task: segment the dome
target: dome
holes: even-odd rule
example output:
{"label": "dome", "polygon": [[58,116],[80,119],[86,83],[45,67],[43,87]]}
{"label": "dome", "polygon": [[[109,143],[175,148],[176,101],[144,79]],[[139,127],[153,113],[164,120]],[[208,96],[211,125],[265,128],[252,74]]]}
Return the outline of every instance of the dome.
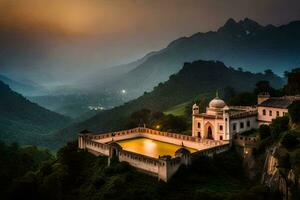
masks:
{"label": "dome", "polygon": [[179,148],[175,153],[176,154],[190,154],[191,152],[187,149],[183,147]]}
{"label": "dome", "polygon": [[123,149],[122,148],[117,142],[112,141],[112,142],[107,143],[111,146],[109,147],[111,147],[119,149]]}
{"label": "dome", "polygon": [[226,105],[224,101],[218,97],[215,97],[214,99],[210,101],[209,106],[211,108],[217,108],[221,109],[219,108],[224,108]]}

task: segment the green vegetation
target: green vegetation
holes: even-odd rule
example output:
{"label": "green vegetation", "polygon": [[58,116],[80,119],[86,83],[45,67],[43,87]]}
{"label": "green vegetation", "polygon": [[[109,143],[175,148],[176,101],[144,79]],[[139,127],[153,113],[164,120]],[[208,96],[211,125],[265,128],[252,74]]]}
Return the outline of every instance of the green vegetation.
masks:
{"label": "green vegetation", "polygon": [[300,78],[300,68],[295,68],[289,72],[285,72],[285,75],[288,80],[288,83],[284,88],[285,93],[292,95],[299,95],[300,93],[300,86],[299,82]]}
{"label": "green vegetation", "polygon": [[[150,92],[145,92],[142,96],[123,105],[99,113],[90,119],[74,124],[69,127],[58,132],[50,138],[52,147],[61,147],[65,142],[74,140],[78,132],[84,129],[89,129],[92,131],[103,131],[101,132],[114,131],[124,129],[128,118],[132,113],[142,109],[148,109],[154,112],[159,111],[166,111],[175,106],[189,101],[191,106],[194,103],[193,100],[197,100],[198,95],[210,94],[205,97],[198,99],[201,101],[207,101],[218,89],[223,95],[225,88],[232,87],[237,92],[253,90],[256,82],[263,80],[268,80],[272,83],[276,83],[281,82],[279,78],[273,75],[260,73],[256,74],[248,72],[245,72],[226,67],[222,62],[208,61],[196,61],[191,63],[185,63],[182,69],[176,74],[171,75],[168,81],[159,84]],[[190,116],[191,109],[186,109],[186,115]],[[205,109],[205,103],[201,104]]]}
{"label": "green vegetation", "polygon": [[8,143],[17,142],[21,144],[32,144],[39,145],[43,144],[42,136],[48,134],[52,131],[57,130],[69,124],[70,123],[70,119],[62,115],[52,112],[41,107],[36,104],[32,103],[26,99],[21,95],[17,93],[12,91],[7,85],[0,81],[0,90],[1,94],[0,103],[0,140]]}
{"label": "green vegetation", "polygon": [[224,93],[225,91],[226,96],[225,100],[227,100],[229,106],[230,105],[237,105],[248,106],[252,106],[257,104],[257,96],[258,94],[267,92],[268,93],[272,96],[283,96],[284,94],[282,90],[273,88],[268,81],[260,81],[256,83],[253,92],[244,92],[237,94],[235,90],[232,88],[225,88]]}
{"label": "green vegetation", "polygon": [[15,143],[10,145],[7,145],[0,141],[0,193],[2,198],[7,196],[9,191],[13,184],[13,181],[20,177],[24,175],[28,172],[38,170],[43,162],[49,162],[54,159],[53,155],[47,150],[41,150],[34,146],[29,146],[21,148],[18,144]]}
{"label": "green vegetation", "polygon": [[163,113],[167,115],[170,114],[177,116],[184,116],[185,114],[187,104],[188,106],[190,102],[185,102],[180,104],[179,104],[170,108],[166,111]]}
{"label": "green vegetation", "polygon": [[262,125],[259,127],[259,131],[260,139],[262,140],[269,137],[270,135],[271,137],[271,130],[269,125]]}
{"label": "green vegetation", "polygon": [[288,187],[285,187],[285,194],[289,193],[292,199],[299,199],[300,195],[298,186],[294,183],[292,183],[289,177],[289,173],[293,170],[295,177],[300,177],[300,162],[299,158],[300,152],[300,130],[292,128],[294,126],[289,126],[290,122],[288,117],[281,117],[273,120],[270,126],[263,125],[259,128],[259,132],[261,139],[261,141],[255,155],[256,159],[259,160],[259,157],[264,157],[266,149],[271,148],[277,146],[276,157],[278,160],[278,165],[277,167],[279,175],[284,181]]}
{"label": "green vegetation", "polygon": [[294,101],[289,107],[289,114],[293,123],[300,123],[300,101]]}
{"label": "green vegetation", "polygon": [[286,132],[281,141],[282,146],[288,149],[295,148],[299,143],[298,137],[299,139],[300,137],[300,133],[293,130]]}
{"label": "green vegetation", "polygon": [[146,109],[142,109],[131,114],[131,115],[128,119],[126,125],[125,125],[127,129],[134,128],[139,126],[143,126],[145,123],[150,128],[162,131],[173,132],[180,133],[186,131],[189,127],[189,125],[184,117],[180,116],[175,116],[170,114],[166,115],[160,112],[150,112],[152,111]]}
{"label": "green vegetation", "polygon": [[114,161],[110,167],[107,167],[107,157],[96,157],[84,151],[78,151],[76,142],[68,144],[57,153],[56,159],[51,158],[46,162],[40,162],[39,168],[25,169],[27,173],[22,173],[15,177],[10,187],[6,187],[6,197],[10,199],[70,199],[135,199],[170,199],[174,200],[178,199],[211,199],[218,200],[225,199],[232,200],[244,198],[249,199],[255,195],[256,199],[271,199],[271,194],[267,188],[248,181],[243,173],[242,161],[233,150],[216,156],[212,159],[205,158],[201,158],[188,168],[182,167],[179,171],[169,183],[158,182],[156,178],[139,172],[134,169],[124,162],[121,163]]}

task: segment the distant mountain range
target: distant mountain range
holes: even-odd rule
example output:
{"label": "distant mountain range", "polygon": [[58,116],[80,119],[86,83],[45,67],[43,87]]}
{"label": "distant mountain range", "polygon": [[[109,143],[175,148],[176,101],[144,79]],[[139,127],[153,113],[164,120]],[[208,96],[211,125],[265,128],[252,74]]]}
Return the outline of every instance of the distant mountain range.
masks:
{"label": "distant mountain range", "polygon": [[0,81],[1,81],[7,84],[11,88],[15,91],[22,94],[26,96],[32,96],[44,94],[46,93],[46,89],[39,85],[35,83],[27,81],[28,82],[17,81],[0,74]]}
{"label": "distant mountain range", "polygon": [[283,75],[283,71],[300,66],[300,21],[295,21],[288,24],[276,27],[272,25],[263,26],[250,19],[247,18],[238,22],[232,19],[230,19],[221,27],[215,32],[197,33],[189,37],[182,37],[172,42],[165,48],[150,55],[140,64],[126,73],[107,81],[102,88],[118,91],[125,89],[133,97],[137,97],[145,91],[150,91],[154,86],[163,81],[166,81],[170,75],[179,71],[184,62],[189,62],[200,59],[203,60],[219,60],[230,66],[237,68],[241,67],[245,70],[253,72],[261,72],[267,69],[272,69],[275,73]]}
{"label": "distant mountain range", "polygon": [[34,144],[38,145],[42,143],[41,137],[46,135],[67,125],[71,122],[70,118],[64,116],[51,111],[45,109],[41,107],[36,104],[29,101],[21,95],[11,90],[9,86],[1,81],[0,82],[0,140],[10,143],[11,142],[17,142],[23,145],[26,144]]}
{"label": "distant mountain range", "polygon": [[208,61],[196,61],[192,63],[185,63],[182,69],[178,73],[171,76],[169,80],[156,86],[152,92],[146,93],[140,97],[121,106],[108,110],[103,111],[97,114],[93,117],[85,121],[74,124],[54,134],[51,141],[55,143],[55,145],[63,144],[67,141],[75,139],[78,132],[84,129],[101,132],[118,130],[124,128],[126,120],[132,112],[145,108],[150,109],[153,111],[163,111],[174,106],[187,101],[192,101],[197,95],[207,93],[213,94],[217,89],[221,90],[229,86],[234,88],[237,91],[248,91],[252,90],[257,82],[261,80],[267,80],[275,87],[281,87],[283,84],[283,80],[275,74],[269,73],[262,74],[262,73],[255,74],[253,73],[240,71],[235,69],[226,67],[222,62]]}

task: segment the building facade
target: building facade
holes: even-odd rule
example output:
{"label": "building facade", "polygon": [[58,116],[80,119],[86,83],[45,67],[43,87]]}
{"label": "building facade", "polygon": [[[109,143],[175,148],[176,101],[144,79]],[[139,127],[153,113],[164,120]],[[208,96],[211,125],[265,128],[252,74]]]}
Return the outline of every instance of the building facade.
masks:
{"label": "building facade", "polygon": [[258,103],[257,107],[258,111],[258,121],[259,125],[264,124],[269,124],[271,123],[273,119],[284,116],[288,114],[288,106],[294,102],[292,101],[299,100],[300,100],[300,96],[290,96],[276,97],[272,97],[271,98],[269,94],[261,94],[263,95],[258,95]]}
{"label": "building facade", "polygon": [[299,96],[271,97],[267,94],[258,95],[258,105],[253,107],[249,106],[227,106],[225,102],[216,95],[214,99],[210,101],[205,113],[200,113],[198,105],[194,104],[192,110],[192,136],[205,139],[222,140],[231,140],[235,134],[243,133],[243,132],[258,128],[262,124],[269,124],[277,117],[281,117],[288,114],[288,107],[292,102],[296,100],[300,100]]}

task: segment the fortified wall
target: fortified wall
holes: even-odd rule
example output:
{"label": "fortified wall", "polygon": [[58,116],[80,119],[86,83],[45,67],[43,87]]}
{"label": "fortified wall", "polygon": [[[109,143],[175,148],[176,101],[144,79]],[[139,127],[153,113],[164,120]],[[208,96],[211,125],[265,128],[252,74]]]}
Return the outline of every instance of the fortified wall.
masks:
{"label": "fortified wall", "polygon": [[[163,132],[146,128],[139,127],[133,129],[121,131],[101,134],[89,133],[84,134],[82,133],[78,135],[78,145],[80,149],[84,149],[97,156],[101,155],[104,156],[108,156],[109,162],[111,158],[116,157],[121,161],[127,162],[133,167],[157,177],[158,179],[166,182],[174,175],[181,165],[190,165],[193,160],[201,156],[208,156],[210,157],[216,154],[226,151],[231,147],[228,141],[220,141],[203,139],[196,137],[167,132]],[[173,157],[169,155],[158,157],[160,158],[155,158],[140,154],[124,150],[116,141],[135,138],[139,137],[142,137],[160,141],[182,146],[182,148],[178,149]],[[197,149],[198,151],[191,153],[183,147],[187,147]]]}
{"label": "fortified wall", "polygon": [[234,146],[235,146],[237,151],[240,155],[244,157],[251,156],[253,153],[253,149],[257,148],[257,144],[258,145],[260,140],[259,136],[245,136],[240,134],[236,134],[234,137],[233,142]]}

